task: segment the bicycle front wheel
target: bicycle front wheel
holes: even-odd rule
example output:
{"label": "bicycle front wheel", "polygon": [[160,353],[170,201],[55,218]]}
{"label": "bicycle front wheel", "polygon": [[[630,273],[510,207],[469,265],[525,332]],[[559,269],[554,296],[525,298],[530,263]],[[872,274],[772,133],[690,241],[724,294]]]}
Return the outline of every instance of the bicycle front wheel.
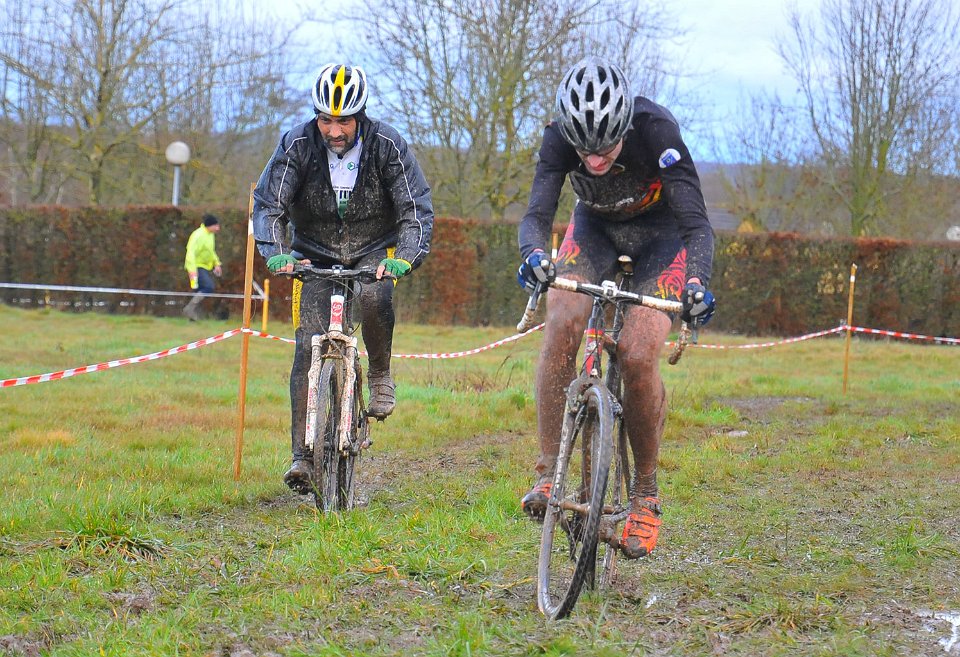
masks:
{"label": "bicycle front wheel", "polygon": [[609,392],[599,382],[590,384],[583,389],[574,408],[566,413],[562,429],[560,449],[550,498],[544,519],[538,565],[538,605],[542,613],[551,620],[566,617],[573,608],[587,579],[592,580],[596,568],[598,533],[612,454],[612,435],[614,415]]}
{"label": "bicycle front wheel", "polygon": [[323,362],[318,382],[318,395],[317,436],[314,445],[314,495],[317,508],[323,511],[334,511],[341,507],[338,482],[338,475],[340,456],[337,447],[337,430],[340,414],[340,403],[344,381],[344,374],[340,359],[328,359]]}
{"label": "bicycle front wheel", "polygon": [[358,469],[362,450],[369,435],[369,429],[363,409],[361,372],[359,365],[355,365],[354,389],[351,401],[351,431],[349,448],[344,452],[338,452],[338,458],[336,466],[337,478],[337,510],[348,510],[353,508],[355,503],[356,471]]}

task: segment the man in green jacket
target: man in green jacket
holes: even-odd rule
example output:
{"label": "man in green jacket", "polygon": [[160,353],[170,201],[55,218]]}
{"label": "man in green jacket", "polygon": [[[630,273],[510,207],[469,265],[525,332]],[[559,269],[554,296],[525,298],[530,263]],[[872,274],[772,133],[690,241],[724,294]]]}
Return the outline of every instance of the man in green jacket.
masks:
{"label": "man in green jacket", "polygon": [[220,228],[219,220],[215,215],[205,214],[201,225],[189,237],[186,248],[185,267],[188,274],[191,288],[197,292],[181,312],[193,322],[199,319],[199,307],[204,295],[214,292],[214,276],[220,277],[222,272],[220,260],[215,249],[215,234]]}

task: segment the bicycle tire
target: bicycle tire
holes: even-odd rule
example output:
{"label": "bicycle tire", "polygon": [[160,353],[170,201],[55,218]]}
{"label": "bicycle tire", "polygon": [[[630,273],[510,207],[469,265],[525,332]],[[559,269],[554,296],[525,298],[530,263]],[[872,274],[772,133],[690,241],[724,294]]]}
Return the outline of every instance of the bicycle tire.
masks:
{"label": "bicycle tire", "polygon": [[355,377],[352,416],[351,448],[346,454],[338,453],[337,472],[337,492],[338,510],[348,510],[353,508],[355,503],[356,471],[359,466],[362,444],[366,439],[367,426],[362,407],[362,382],[360,365],[355,363]]}
{"label": "bicycle tire", "polygon": [[[316,507],[325,512],[339,509],[338,474],[339,450],[335,448],[336,434],[340,411],[339,407],[344,376],[339,360],[330,359],[323,362],[318,380],[318,397],[317,434],[314,444],[314,494]],[[318,445],[320,450],[319,458],[317,454]]]}
{"label": "bicycle tire", "polygon": [[[553,620],[564,618],[572,611],[587,578],[592,576],[596,567],[598,532],[612,453],[613,410],[609,394],[599,381],[588,383],[579,393],[577,403],[565,414],[553,487],[544,519],[538,563],[538,582],[537,589],[538,607],[547,618]],[[559,507],[562,500],[587,505],[586,515]],[[579,463],[572,457],[578,446],[581,454]]]}

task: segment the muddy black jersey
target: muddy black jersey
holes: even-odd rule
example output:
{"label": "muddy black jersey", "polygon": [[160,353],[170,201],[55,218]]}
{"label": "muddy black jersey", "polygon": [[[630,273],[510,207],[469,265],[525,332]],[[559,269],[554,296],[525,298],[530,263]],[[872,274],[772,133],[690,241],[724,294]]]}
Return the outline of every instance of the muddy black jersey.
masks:
{"label": "muddy black jersey", "polygon": [[707,216],[697,171],[681,135],[677,121],[667,109],[644,97],[636,97],[631,127],[624,139],[623,147],[611,171],[602,176],[589,175],[574,148],[565,140],[556,124],[551,122],[545,129],[527,211],[521,222],[519,236],[521,255],[525,257],[536,248],[546,249],[564,180],[568,177],[579,201],[577,211],[591,220],[617,222],[642,222],[645,234],[653,227],[667,235],[676,234],[687,249],[687,278],[697,276],[706,284],[709,280],[712,267],[714,237]]}

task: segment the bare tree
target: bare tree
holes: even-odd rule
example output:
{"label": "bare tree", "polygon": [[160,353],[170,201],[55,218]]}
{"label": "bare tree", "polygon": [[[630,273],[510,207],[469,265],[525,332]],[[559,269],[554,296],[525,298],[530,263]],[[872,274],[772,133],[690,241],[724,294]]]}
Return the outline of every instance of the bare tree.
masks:
{"label": "bare tree", "polygon": [[[49,203],[57,201],[70,172],[63,164],[64,155],[55,138],[57,127],[47,123],[52,109],[46,96],[39,92],[37,83],[30,78],[18,74],[8,66],[1,66],[0,77],[3,93],[0,97],[0,171],[11,204],[32,203]],[[29,3],[5,2],[0,5],[0,23],[7,27],[0,30],[0,54],[20,60],[29,56],[30,45],[22,33],[12,28],[25,23],[36,10]],[[53,75],[53,70],[36,71],[49,79]]]}
{"label": "bare tree", "polygon": [[419,148],[418,154],[431,182],[438,211],[449,214],[503,218],[509,208],[526,197],[534,155],[544,126],[551,116],[556,87],[564,70],[586,53],[608,54],[638,77],[643,76],[642,86],[655,91],[669,73],[654,38],[665,20],[650,6],[603,0],[584,3],[576,0],[494,0],[486,3],[467,0],[366,0],[365,27],[367,56],[377,61],[379,96],[388,109],[390,120],[402,128]]}
{"label": "bare tree", "polygon": [[720,167],[719,174],[726,196],[726,208],[739,219],[739,230],[750,231],[762,230],[832,232],[837,213],[830,199],[823,198],[819,162],[812,154],[810,141],[801,112],[785,103],[779,97],[756,94],[740,101],[737,111],[726,123],[727,128],[716,143],[718,161],[726,163]]}
{"label": "bare tree", "polygon": [[[957,141],[950,136],[960,98],[960,19],[952,0],[822,0],[819,23],[804,19],[796,9],[791,14],[792,40],[781,44],[779,53],[801,86],[809,125],[816,140],[824,179],[849,215],[849,233],[864,236],[881,230],[890,212],[889,200],[904,195],[920,174],[933,175],[957,170],[949,155]],[[902,200],[898,198],[898,211],[904,211]]]}
{"label": "bare tree", "polygon": [[[288,92],[277,70],[284,70],[275,46],[280,42],[267,23],[225,14],[221,5],[211,6],[185,0],[41,0],[17,14],[3,27],[0,56],[8,86],[4,109],[10,129],[26,128],[31,141],[44,144],[36,153],[49,149],[66,154],[56,169],[61,178],[68,175],[84,182],[87,203],[142,201],[142,185],[149,185],[163,165],[161,139],[191,130],[208,135],[230,135],[274,122]],[[49,165],[49,159],[41,161],[26,148],[20,149],[34,170]],[[195,161],[199,168],[212,164],[201,159]],[[261,113],[251,106],[260,100]],[[11,84],[20,92],[10,95]],[[149,154],[151,165],[146,165],[144,155]]]}
{"label": "bare tree", "polygon": [[[205,36],[190,49],[187,67],[196,71],[195,94],[181,94],[180,102],[171,102],[169,111],[157,118],[141,148],[159,154],[154,160],[164,166],[162,152],[172,139],[183,139],[191,145],[192,159],[183,176],[181,195],[185,202],[202,203],[246,202],[250,182],[255,182],[276,141],[280,124],[303,105],[296,101],[286,79],[298,43],[292,41],[289,28],[270,18],[240,5],[207,2],[190,8],[190,20]],[[170,180],[167,175],[158,178],[165,183]]]}

